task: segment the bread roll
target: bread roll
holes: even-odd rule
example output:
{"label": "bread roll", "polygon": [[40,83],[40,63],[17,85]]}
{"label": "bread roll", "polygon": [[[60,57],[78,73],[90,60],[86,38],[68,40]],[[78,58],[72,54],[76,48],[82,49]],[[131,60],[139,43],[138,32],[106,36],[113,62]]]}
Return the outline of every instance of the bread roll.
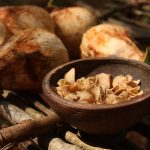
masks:
{"label": "bread roll", "polygon": [[42,81],[45,75],[53,68],[59,65],[68,61],[69,60],[66,48],[57,36],[43,29],[27,29],[29,30],[25,30],[20,33],[13,36],[1,47],[0,48],[0,86],[4,89],[11,90],[36,92],[41,90],[41,87]]}
{"label": "bread roll", "polygon": [[79,7],[69,7],[63,9],[57,10],[51,13],[51,16],[55,24],[55,31],[56,33],[61,39],[64,43],[67,48],[69,53],[70,59],[75,59],[80,58],[80,52],[79,47],[81,40],[82,35],[85,31],[91,27],[91,26],[96,25],[97,21],[96,15],[92,12],[85,8]]}
{"label": "bread roll", "polygon": [[50,16],[49,17],[49,13],[44,10],[43,8],[36,6],[28,5],[24,5],[26,6],[14,6],[0,7],[0,20],[1,20],[5,23],[9,30],[12,34],[15,34],[23,30],[31,28],[43,28],[48,30],[52,32],[54,32],[54,25]]}
{"label": "bread roll", "polygon": [[114,55],[115,56],[142,61],[144,59],[144,55],[138,48],[134,42],[126,29],[122,27],[117,25],[107,24],[102,24],[91,28],[86,32],[84,33],[80,47],[81,48],[81,52],[82,58],[89,57],[105,57]]}

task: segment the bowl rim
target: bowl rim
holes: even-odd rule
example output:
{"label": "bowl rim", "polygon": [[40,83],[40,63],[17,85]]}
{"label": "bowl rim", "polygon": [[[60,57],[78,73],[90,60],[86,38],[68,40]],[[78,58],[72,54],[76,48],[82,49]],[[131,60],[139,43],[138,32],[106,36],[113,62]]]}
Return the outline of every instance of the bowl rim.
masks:
{"label": "bowl rim", "polygon": [[49,72],[48,72],[43,81],[42,86],[43,92],[46,98],[50,101],[55,101],[58,105],[58,103],[63,106],[66,106],[71,108],[75,108],[87,110],[108,109],[112,109],[130,106],[133,105],[140,103],[149,98],[150,98],[150,88],[146,89],[144,93],[140,96],[138,96],[135,98],[132,99],[134,100],[123,102],[124,103],[112,104],[86,104],[78,103],[64,99],[65,98],[61,97],[55,92],[52,89],[49,85],[50,85],[50,78],[56,71],[61,69],[66,66],[72,64],[79,62],[85,61],[100,60],[100,61],[107,60],[115,62],[120,62],[128,64],[129,63],[133,65],[137,65],[146,69],[150,71],[150,67],[149,65],[142,62],[141,62],[134,60],[117,57],[106,57],[104,58],[87,58],[74,60],[61,65],[53,69]]}

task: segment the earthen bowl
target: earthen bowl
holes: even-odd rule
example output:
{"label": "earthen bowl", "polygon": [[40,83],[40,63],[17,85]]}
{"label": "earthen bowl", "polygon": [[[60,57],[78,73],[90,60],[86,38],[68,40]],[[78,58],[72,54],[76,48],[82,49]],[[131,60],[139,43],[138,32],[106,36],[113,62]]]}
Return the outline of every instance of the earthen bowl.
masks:
{"label": "earthen bowl", "polygon": [[[65,121],[71,125],[82,131],[84,131],[88,133],[105,135],[109,134],[113,134],[118,132],[133,125],[143,117],[146,113],[150,112],[150,66],[143,63],[131,60],[124,59],[118,58],[101,58],[103,59],[97,58],[99,59],[83,59],[70,62],[60,66],[54,69],[47,74],[43,82],[43,91],[47,102],[63,121]],[[136,97],[134,100],[118,104],[107,105],[95,104],[82,104],[66,100],[57,94],[55,88],[59,79],[63,78],[65,73],[74,67],[76,70],[76,78],[86,77],[88,76],[95,75],[102,72],[112,74],[112,76],[123,74],[128,74],[132,75],[136,79],[141,79],[141,87],[144,92],[143,96]]]}

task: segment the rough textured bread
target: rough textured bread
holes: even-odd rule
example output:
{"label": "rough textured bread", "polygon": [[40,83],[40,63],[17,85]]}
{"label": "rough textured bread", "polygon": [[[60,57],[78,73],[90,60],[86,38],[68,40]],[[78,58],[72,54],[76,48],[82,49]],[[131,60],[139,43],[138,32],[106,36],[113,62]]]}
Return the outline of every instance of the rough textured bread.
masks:
{"label": "rough textured bread", "polygon": [[47,72],[48,72],[53,68],[59,65],[68,61],[69,60],[67,51],[65,47],[58,37],[52,33],[48,32],[47,30],[41,29],[28,29],[30,30],[25,30],[21,33],[13,36],[1,47],[0,48],[0,86],[4,89],[30,91],[37,91],[41,90],[41,84],[43,79]]}
{"label": "rough textured bread", "polygon": [[102,24],[91,28],[86,32],[84,33],[80,47],[81,48],[81,52],[82,58],[89,57],[105,57],[113,55],[126,58],[138,60],[142,61],[144,57],[143,53],[140,51],[134,42],[126,29],[122,27],[117,25],[107,24]]}
{"label": "rough textured bread", "polygon": [[80,57],[80,53],[79,46],[81,41],[82,35],[85,31],[91,27],[91,26],[96,25],[97,21],[96,15],[87,9],[86,8],[78,7],[69,7],[63,9],[57,10],[51,13],[51,16],[55,24],[55,29],[56,33],[61,39],[64,43],[68,50],[70,58],[73,59],[81,58]]}
{"label": "rough textured bread", "polygon": [[50,16],[49,17],[49,13],[44,10],[43,8],[35,6],[30,5],[26,5],[24,6],[16,6],[0,7],[0,20],[1,20],[5,23],[9,30],[12,34],[15,34],[25,29],[34,28],[43,28],[48,30],[52,32],[54,31],[54,25]]}
{"label": "rough textured bread", "polygon": [[11,35],[8,30],[4,23],[1,21],[0,22],[0,45],[2,45]]}

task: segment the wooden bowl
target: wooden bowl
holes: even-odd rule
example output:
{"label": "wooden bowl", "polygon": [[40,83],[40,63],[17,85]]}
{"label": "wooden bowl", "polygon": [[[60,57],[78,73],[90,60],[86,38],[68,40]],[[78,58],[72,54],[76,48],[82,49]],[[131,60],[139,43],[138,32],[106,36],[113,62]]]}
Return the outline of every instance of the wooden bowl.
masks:
{"label": "wooden bowl", "polygon": [[[60,66],[54,69],[47,74],[43,82],[43,90],[46,100],[47,104],[49,104],[55,112],[59,115],[61,119],[80,130],[88,133],[97,134],[113,134],[131,126],[141,119],[142,116],[150,111],[150,66],[143,63],[131,60],[124,59],[118,58],[98,58],[96,59],[82,59],[70,62]],[[102,72],[112,74],[112,76],[123,74],[128,74],[132,75],[136,79],[141,79],[141,87],[144,92],[143,96],[136,97],[134,100],[118,104],[106,105],[107,104],[100,105],[102,104],[82,104],[74,102],[68,101],[61,97],[57,94],[55,88],[59,79],[63,78],[64,74],[72,68],[73,66],[76,70],[76,79],[83,77],[91,75],[95,75]]]}

